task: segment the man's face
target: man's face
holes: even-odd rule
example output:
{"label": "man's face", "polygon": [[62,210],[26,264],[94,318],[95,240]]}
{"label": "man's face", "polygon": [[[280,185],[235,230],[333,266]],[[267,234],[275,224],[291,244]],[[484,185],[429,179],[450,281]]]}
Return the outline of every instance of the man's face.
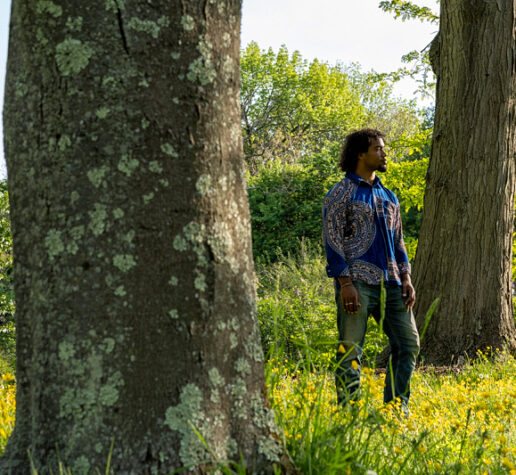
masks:
{"label": "man's face", "polygon": [[387,164],[384,139],[383,141],[382,137],[377,139],[372,139],[367,152],[359,154],[359,160],[362,161],[363,166],[368,170],[372,172],[373,171],[385,172],[387,169]]}

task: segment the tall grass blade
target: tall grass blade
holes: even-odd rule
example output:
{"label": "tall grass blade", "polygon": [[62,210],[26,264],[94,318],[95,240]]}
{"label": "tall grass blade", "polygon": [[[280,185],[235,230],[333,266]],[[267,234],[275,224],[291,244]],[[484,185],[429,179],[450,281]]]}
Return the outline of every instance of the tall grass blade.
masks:
{"label": "tall grass blade", "polygon": [[426,314],[425,319],[425,323],[422,331],[420,336],[420,340],[422,341],[426,332],[432,316],[436,309],[438,304],[440,301],[440,297],[437,297],[432,303],[429,308]]}

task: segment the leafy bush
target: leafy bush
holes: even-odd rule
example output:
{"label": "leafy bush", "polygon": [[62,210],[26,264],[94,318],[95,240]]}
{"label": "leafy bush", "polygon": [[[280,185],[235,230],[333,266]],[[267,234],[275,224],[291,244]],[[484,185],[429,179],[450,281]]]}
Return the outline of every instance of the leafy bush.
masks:
{"label": "leafy bush", "polygon": [[273,261],[279,256],[299,252],[299,240],[310,241],[314,244],[321,241],[321,210],[323,198],[328,189],[342,177],[336,166],[334,156],[329,149],[311,156],[309,160],[294,164],[283,164],[279,161],[273,161],[261,167],[256,175],[248,177],[254,257],[258,259]]}
{"label": "leafy bush", "polygon": [[[382,178],[383,183],[396,194],[400,202],[404,235],[406,242],[410,246],[412,240],[417,240],[421,223],[425,186],[425,179],[428,166],[428,159],[425,158],[412,161],[404,161],[397,163],[393,162],[389,163],[387,173]],[[409,258],[413,258],[409,251]]]}

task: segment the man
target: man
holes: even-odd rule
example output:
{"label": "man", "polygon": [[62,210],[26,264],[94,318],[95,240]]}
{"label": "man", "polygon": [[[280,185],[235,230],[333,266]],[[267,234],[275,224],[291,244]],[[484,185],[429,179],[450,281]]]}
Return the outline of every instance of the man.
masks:
{"label": "man", "polygon": [[356,399],[360,383],[361,359],[366,331],[368,316],[372,315],[380,323],[381,307],[380,299],[382,282],[386,290],[385,317],[382,326],[389,339],[391,350],[391,360],[386,372],[384,403],[399,397],[405,409],[410,395],[410,382],[419,349],[419,338],[412,310],[415,300],[415,293],[410,276],[410,265],[403,240],[399,203],[395,194],[386,188],[377,176],[375,172],[386,172],[387,164],[383,132],[372,129],[362,129],[347,136],[340,158],[340,167],[347,175],[326,194],[323,209],[323,230],[327,259],[327,273],[335,282],[339,344],[337,355],[336,386],[339,403],[345,403],[350,399]]}

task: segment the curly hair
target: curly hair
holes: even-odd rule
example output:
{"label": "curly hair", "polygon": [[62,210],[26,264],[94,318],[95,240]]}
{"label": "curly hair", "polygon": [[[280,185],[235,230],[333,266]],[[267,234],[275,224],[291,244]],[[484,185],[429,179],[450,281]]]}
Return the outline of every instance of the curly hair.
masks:
{"label": "curly hair", "polygon": [[353,132],[346,137],[340,156],[339,167],[345,172],[355,172],[358,161],[358,155],[361,153],[366,153],[371,143],[372,139],[376,139],[385,138],[385,134],[376,129],[365,128],[354,132]]}

